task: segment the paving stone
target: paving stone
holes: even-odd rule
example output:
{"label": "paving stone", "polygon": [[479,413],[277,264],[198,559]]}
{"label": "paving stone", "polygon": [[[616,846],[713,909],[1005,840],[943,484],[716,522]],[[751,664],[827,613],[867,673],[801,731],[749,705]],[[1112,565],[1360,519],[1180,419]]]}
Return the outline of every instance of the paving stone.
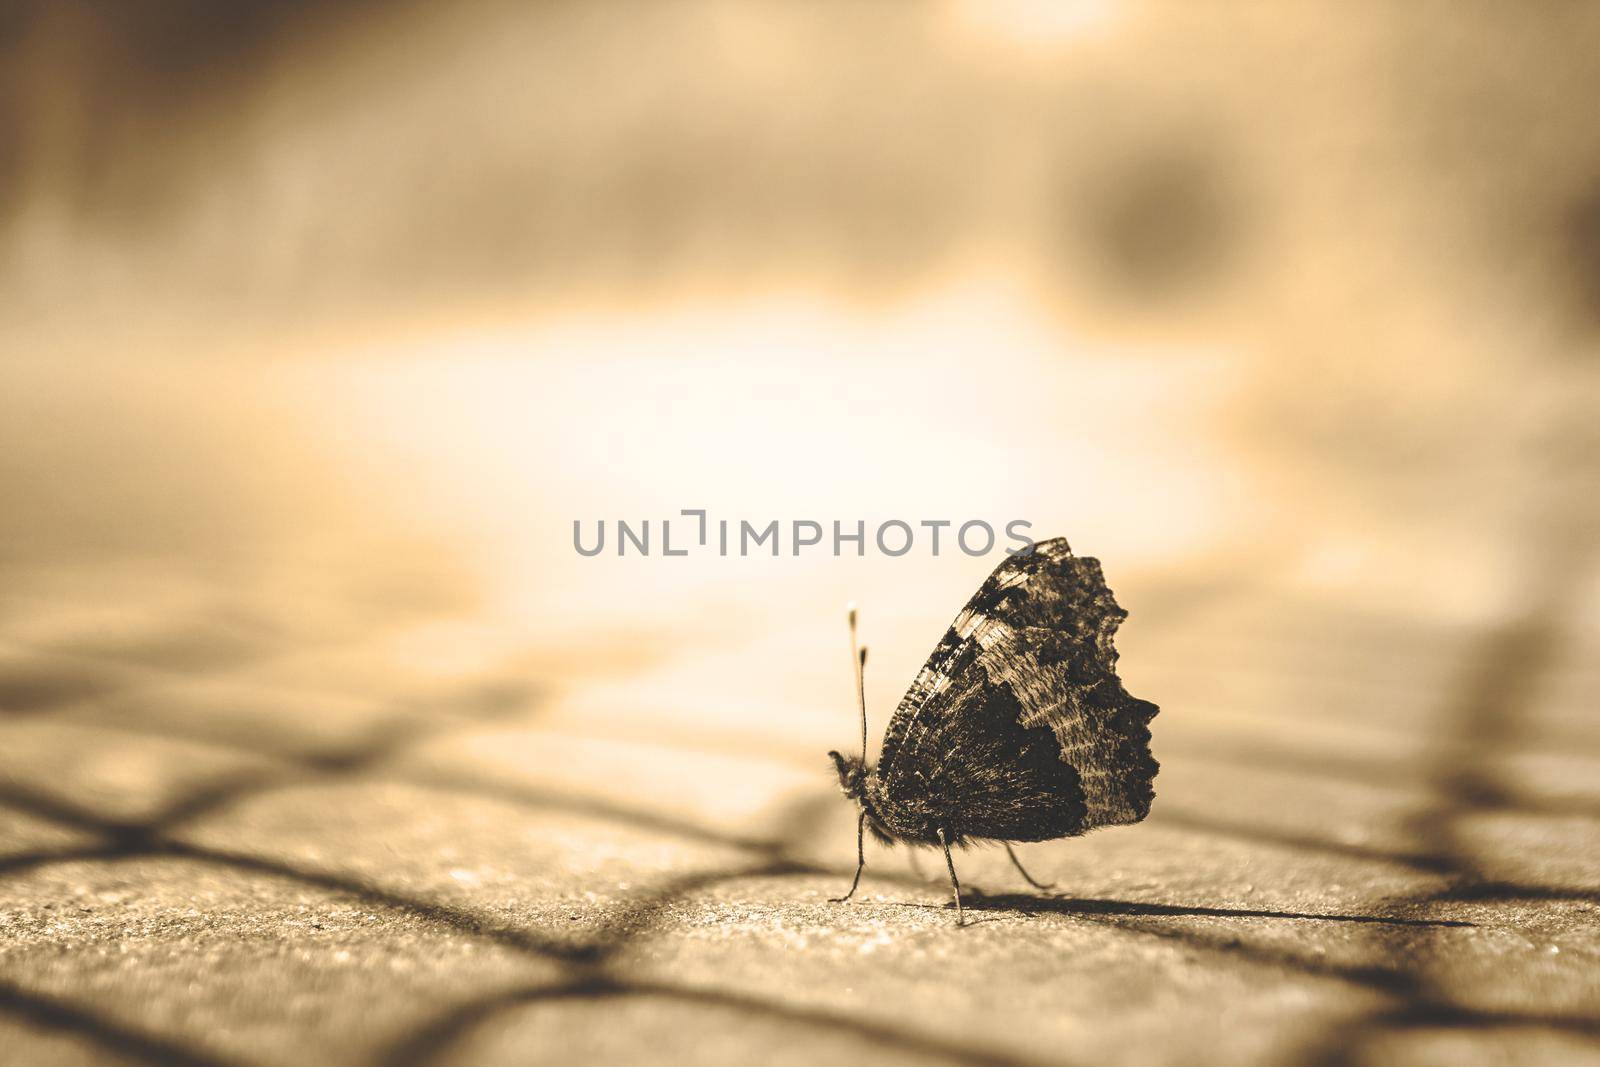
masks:
{"label": "paving stone", "polygon": [[[829,904],[825,895],[839,890],[836,879],[729,881],[669,912],[660,927],[623,959],[630,971],[734,995],[746,995],[887,1027],[916,1040],[976,1049],[1027,1062],[1230,1062],[1263,1057],[1307,1028],[1332,1024],[1382,1003],[1383,997],[1328,974],[1296,974],[1272,951],[1255,960],[1237,948],[1255,920],[1183,917],[1113,916],[1044,909],[1008,896],[979,904],[970,926],[956,930],[943,885],[872,893],[858,905]],[[1153,1031],[1186,1033],[1185,1044],[1151,1041]]]}
{"label": "paving stone", "polygon": [[562,997],[512,1004],[461,1035],[446,1051],[447,1062],[499,1065],[592,1063],[639,1064],[670,1062],[796,1065],[866,1061],[885,1064],[921,1064],[950,1059],[964,1063],[969,1056],[947,1055],[937,1040],[902,1034],[869,1018],[844,1015],[813,1016],[804,1010],[770,1008],[715,991],[656,992],[647,990],[592,997]]}
{"label": "paving stone", "polygon": [[0,795],[14,787],[93,818],[124,822],[150,819],[196,790],[274,772],[279,764],[249,752],[183,740],[134,736],[70,722],[31,718],[0,724]]}
{"label": "paving stone", "polygon": [[[354,1060],[397,1039],[420,1017],[473,997],[554,977],[558,968],[544,960],[358,892],[340,892],[283,875],[194,859],[157,857],[52,865],[8,881],[5,935],[0,950],[7,981],[15,990],[103,1017],[111,1030],[128,1029],[209,1056],[246,1062],[289,1064]],[[51,1045],[69,1063],[71,1049]]]}
{"label": "paving stone", "polygon": [[45,712],[119,690],[140,680],[140,673],[124,665],[83,659],[70,656],[44,654],[25,646],[0,644],[0,713],[12,715]]}
{"label": "paving stone", "polygon": [[230,676],[171,679],[113,694],[80,705],[62,714],[62,720],[176,740],[193,740],[271,754],[318,756],[351,751],[382,735],[402,718],[391,705],[375,699],[264,686],[253,680]]}
{"label": "paving stone", "polygon": [[[1027,887],[998,848],[957,854],[972,923],[957,929],[939,854],[871,846],[858,900],[833,904],[854,870],[855,821],[820,754],[853,732],[822,681],[788,690],[780,722],[741,729],[748,697],[725,694],[697,720],[692,699],[740,656],[780,655],[782,634],[688,661],[646,656],[621,680],[523,648],[469,620],[347,611],[337,641],[309,642],[274,609],[226,617],[278,619],[249,640],[193,638],[198,600],[190,589],[155,611],[97,616],[86,594],[26,631],[49,646],[4,645],[24,714],[0,722],[0,1062],[375,1063],[872,1061],[990,1063],[1580,1062],[1600,1047],[1600,878],[1593,771],[1600,749],[1578,711],[1593,681],[1570,653],[1510,704],[1490,737],[1466,719],[1473,663],[1495,631],[1388,621],[1278,595],[1206,601],[1149,634],[1136,690],[1160,700],[1158,804],[1147,823],[1018,849],[1049,894]],[[98,646],[76,637],[98,619],[122,619]],[[670,713],[653,714],[654,683],[670,682]]]}
{"label": "paving stone", "polygon": [[686,747],[604,737],[591,737],[524,727],[453,732],[416,747],[401,762],[421,775],[472,784],[475,789],[502,788],[508,795],[561,796],[575,805],[587,802],[595,809],[648,815],[666,825],[670,820],[733,838],[769,839],[781,831],[782,813],[801,802],[814,799],[827,783],[820,766],[804,769],[769,758],[755,759]]}
{"label": "paving stone", "polygon": [[542,805],[455,794],[401,783],[312,785],[276,790],[246,800],[184,833],[184,840],[209,850],[368,887],[407,901],[432,902],[503,929],[526,931],[528,944],[549,946],[557,953],[604,945],[615,923],[627,923],[631,910],[649,906],[654,894],[717,870],[740,869],[751,861],[746,850],[563,810],[560,800]]}
{"label": "paving stone", "polygon": [[1370,1039],[1362,1041],[1352,1062],[1368,1067],[1399,1063],[1415,1064],[1419,1067],[1485,1067],[1497,1064],[1509,1064],[1558,1067],[1592,1067],[1600,1062],[1600,1050],[1592,1039],[1558,1033],[1529,1032],[1527,1027],[1509,1023],[1502,1029],[1476,1028],[1471,1034],[1445,1029],[1406,1026],[1384,1031]]}
{"label": "paving stone", "polygon": [[101,837],[92,831],[64,825],[56,821],[14,810],[4,810],[0,817],[0,870],[4,869],[6,860],[41,853],[57,853],[98,844]]}

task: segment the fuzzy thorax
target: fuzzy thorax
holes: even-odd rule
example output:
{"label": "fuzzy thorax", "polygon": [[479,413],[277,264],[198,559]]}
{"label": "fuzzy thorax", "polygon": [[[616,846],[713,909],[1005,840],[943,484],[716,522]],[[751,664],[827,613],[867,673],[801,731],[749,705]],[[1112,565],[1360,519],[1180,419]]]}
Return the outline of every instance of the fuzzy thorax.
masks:
{"label": "fuzzy thorax", "polygon": [[835,764],[839,779],[840,788],[847,798],[860,802],[864,800],[866,793],[866,785],[869,769],[861,758],[845,756],[836,751],[830,751],[828,754]]}
{"label": "fuzzy thorax", "polygon": [[901,837],[889,829],[880,815],[873,798],[875,781],[872,768],[860,758],[842,755],[836,751],[829,751],[829,755],[835,763],[841,790],[846,797],[856,802],[865,816],[867,829],[883,844],[892,845]]}

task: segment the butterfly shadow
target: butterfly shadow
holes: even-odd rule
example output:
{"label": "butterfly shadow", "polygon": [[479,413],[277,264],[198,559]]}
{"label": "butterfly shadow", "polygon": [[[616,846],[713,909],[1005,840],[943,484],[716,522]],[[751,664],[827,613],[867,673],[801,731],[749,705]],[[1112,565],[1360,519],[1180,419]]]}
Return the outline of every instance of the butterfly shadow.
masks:
{"label": "butterfly shadow", "polygon": [[1014,912],[1025,915],[1055,914],[1085,916],[1118,916],[1140,918],[1226,918],[1348,923],[1382,926],[1425,927],[1476,927],[1475,923],[1463,920],[1414,918],[1396,916],[1306,912],[1271,909],[1230,908],[1201,905],[1180,905],[1141,901],[1073,897],[1057,894],[990,894],[964,887],[964,904],[968,911]]}

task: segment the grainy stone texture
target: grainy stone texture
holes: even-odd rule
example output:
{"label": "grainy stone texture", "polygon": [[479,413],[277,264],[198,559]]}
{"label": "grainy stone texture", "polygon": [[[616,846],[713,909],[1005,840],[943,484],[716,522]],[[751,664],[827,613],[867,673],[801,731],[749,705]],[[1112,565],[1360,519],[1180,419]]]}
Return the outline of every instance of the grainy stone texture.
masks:
{"label": "grainy stone texture", "polygon": [[[1032,893],[994,849],[959,855],[973,923],[956,929],[939,858],[872,851],[859,901],[834,905],[852,870],[854,821],[809,735],[685,733],[682,713],[652,720],[648,706],[584,716],[584,681],[539,676],[537,649],[490,664],[472,656],[423,669],[415,653],[438,621],[421,613],[309,635],[265,606],[194,609],[180,591],[133,612],[84,593],[7,602],[0,637],[0,1061],[18,1064],[601,1063],[1483,1063],[1600,1061],[1600,733],[1591,714],[1600,689],[1593,638],[1542,615],[1472,628],[1382,617],[1257,589],[1205,596],[1167,612],[1134,590],[1137,690],[1157,700],[1158,803],[1148,823],[1021,851],[1054,892]],[[648,663],[631,690],[650,693]]]}

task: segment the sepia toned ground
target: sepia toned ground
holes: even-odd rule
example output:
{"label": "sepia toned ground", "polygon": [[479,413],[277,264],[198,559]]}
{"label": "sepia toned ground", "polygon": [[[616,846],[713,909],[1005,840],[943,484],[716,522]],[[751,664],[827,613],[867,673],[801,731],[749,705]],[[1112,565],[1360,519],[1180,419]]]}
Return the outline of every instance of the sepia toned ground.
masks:
{"label": "sepia toned ground", "polygon": [[[871,851],[861,898],[835,905],[851,871],[853,818],[810,742],[688,744],[648,715],[566,717],[584,699],[580,668],[541,668],[537,648],[476,655],[472,622],[428,581],[251,602],[200,580],[54,569],[10,574],[0,617],[0,828],[0,1061],[19,1064],[176,1063],[180,1064],[873,1061],[985,1063],[1573,1063],[1600,1057],[1600,737],[1592,713],[1600,688],[1596,651],[1558,594],[1521,616],[1470,627],[1361,613],[1227,578],[1119,588],[1132,613],[1121,642],[1136,691],[1160,701],[1158,803],[1147,824],[1021,850],[1052,893],[1031,892],[995,850],[959,855],[973,921],[957,929],[938,857]],[[644,694],[662,663],[632,669]]]}
{"label": "sepia toned ground", "polygon": [[[0,12],[0,680],[0,1064],[371,1065],[577,1063],[1409,1064],[1600,1063],[1600,137],[1600,6],[1566,5],[953,0],[915,5],[587,1],[581,4],[22,0]],[[824,753],[857,737],[844,603],[860,603],[874,744],[904,687],[996,555],[578,556],[572,523],[680,520],[684,508],[733,522],[1025,521],[1097,558],[1129,617],[1116,639],[1129,692],[1156,703],[1157,804],[1147,823],[1020,850],[1051,891],[1033,892],[995,849],[958,854],[971,922],[957,929],[940,856],[870,848],[861,894],[846,906],[856,824]]]}

